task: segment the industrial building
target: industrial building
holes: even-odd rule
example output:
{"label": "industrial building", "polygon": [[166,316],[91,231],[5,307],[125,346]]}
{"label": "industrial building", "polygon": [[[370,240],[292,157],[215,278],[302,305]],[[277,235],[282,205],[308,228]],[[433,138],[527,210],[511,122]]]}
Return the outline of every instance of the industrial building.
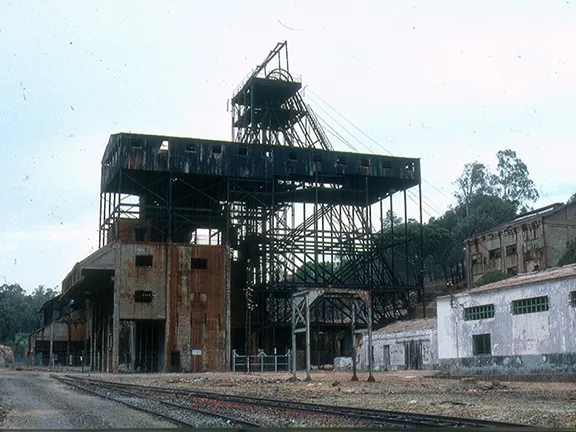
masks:
{"label": "industrial building", "polygon": [[62,365],[79,366],[83,360],[81,358],[87,337],[86,332],[83,308],[81,304],[76,307],[73,306],[73,302],[63,303],[60,295],[49,300],[44,304],[39,312],[42,313],[42,326],[29,335],[27,354],[33,365]]}
{"label": "industrial building", "polygon": [[[435,317],[431,318],[423,318],[397,322],[393,323],[373,332],[372,342],[373,369],[379,371],[433,369],[438,366],[437,339],[437,322]],[[364,370],[368,370],[368,355],[369,349],[368,336],[364,335],[361,345],[359,367]]]}
{"label": "industrial building", "polygon": [[566,250],[567,243],[576,237],[576,203],[562,204],[554,204],[520,215],[513,220],[496,226],[465,240],[468,287],[472,287],[477,280],[487,271],[496,269],[512,275],[542,270],[549,267],[557,266],[560,259]]}
{"label": "industrial building", "polygon": [[306,351],[308,368],[314,359],[323,364],[353,352],[355,329],[387,324],[403,317],[423,298],[422,232],[408,231],[408,226],[383,228],[386,212],[392,209],[408,221],[408,199],[414,201],[421,218],[420,159],[334,151],[319,120],[301,96],[302,83],[289,72],[286,43],[280,43],[235,91],[231,103],[233,139],[229,141],[123,133],[111,135],[102,160],[99,250],[76,265],[63,282],[59,305],[71,304],[82,309],[86,331],[83,356],[94,371],[228,371],[232,350],[245,353],[267,352]]}
{"label": "industrial building", "polygon": [[576,265],[569,265],[548,270],[525,274],[455,294],[437,298],[438,330],[438,356],[442,367],[454,374],[479,373],[511,374],[516,373],[575,372],[576,344],[574,333],[576,326]]}

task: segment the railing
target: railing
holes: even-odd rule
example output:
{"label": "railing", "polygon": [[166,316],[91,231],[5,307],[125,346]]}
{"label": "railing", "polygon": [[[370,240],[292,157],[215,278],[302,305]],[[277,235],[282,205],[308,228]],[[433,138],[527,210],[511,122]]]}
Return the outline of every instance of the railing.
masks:
{"label": "railing", "polygon": [[291,363],[291,352],[289,349],[286,354],[280,355],[274,349],[274,354],[269,355],[264,352],[264,350],[259,349],[257,355],[240,355],[234,349],[232,353],[232,372],[268,372],[272,371],[276,372],[281,371],[289,371]]}

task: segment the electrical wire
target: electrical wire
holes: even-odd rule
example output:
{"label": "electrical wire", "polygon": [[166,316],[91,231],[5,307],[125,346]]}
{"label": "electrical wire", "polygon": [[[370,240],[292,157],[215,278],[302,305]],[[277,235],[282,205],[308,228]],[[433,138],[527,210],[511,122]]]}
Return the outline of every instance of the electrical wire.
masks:
{"label": "electrical wire", "polygon": [[[316,115],[325,128],[333,135],[345,144],[349,148],[356,152],[359,150],[339,133],[325,120],[316,111]],[[327,115],[339,126],[351,136],[359,142],[363,147],[367,149],[370,153],[375,154],[375,152],[360,140],[353,134],[347,129],[324,109],[316,103],[315,104],[318,108]],[[424,197],[422,197],[423,205],[428,207],[432,212],[436,213],[436,215],[441,215],[443,212],[430,202]],[[412,193],[409,189],[407,192],[409,197],[415,202],[416,195]],[[423,208],[423,210],[429,217],[433,217],[430,213]]]}
{"label": "electrical wire", "polygon": [[[308,92],[321,101],[325,104],[337,114],[367,138],[389,154],[392,155],[392,153],[382,145],[372,138],[342,114],[321,97],[313,91],[307,88]],[[434,189],[445,197],[451,199],[439,189],[431,183],[424,179],[425,184],[426,183]]]}

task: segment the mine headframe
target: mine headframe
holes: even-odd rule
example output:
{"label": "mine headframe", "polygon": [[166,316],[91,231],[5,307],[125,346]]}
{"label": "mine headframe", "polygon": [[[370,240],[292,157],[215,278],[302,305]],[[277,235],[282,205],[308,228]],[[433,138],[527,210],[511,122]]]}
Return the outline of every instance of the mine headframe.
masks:
{"label": "mine headframe", "polygon": [[328,150],[333,148],[313,112],[308,105],[304,103],[301,92],[302,86],[300,77],[293,76],[289,70],[289,66],[287,42],[277,44],[260,65],[255,68],[243,81],[234,92],[231,103],[233,133],[232,140],[236,142],[322,148]]}
{"label": "mine headframe", "polygon": [[[420,250],[415,250],[412,245],[418,245],[418,237],[396,231],[392,240],[384,239],[377,225],[384,218],[381,201],[420,183],[419,161],[413,159],[402,162],[397,158],[372,155],[358,155],[358,160],[334,151],[317,117],[303,99],[301,78],[290,73],[287,42],[277,44],[260,65],[255,68],[236,89],[231,100],[233,141],[249,145],[265,145],[294,148],[293,156],[289,153],[287,159],[273,161],[275,168],[269,185],[245,192],[255,194],[250,207],[244,202],[230,202],[231,219],[238,228],[239,258],[246,272],[245,286],[247,310],[247,344],[253,339],[250,333],[251,319],[259,329],[289,324],[292,293],[297,289],[357,289],[371,293],[375,322],[386,322],[397,318],[410,306],[411,294],[421,285]],[[313,318],[327,323],[326,314],[332,314],[335,322],[345,319],[345,307],[331,299],[320,303],[312,312]],[[398,254],[401,248],[406,259],[415,262],[415,271],[399,271]],[[302,162],[308,169],[305,175],[295,175]],[[311,154],[300,154],[297,148],[318,149]]]}

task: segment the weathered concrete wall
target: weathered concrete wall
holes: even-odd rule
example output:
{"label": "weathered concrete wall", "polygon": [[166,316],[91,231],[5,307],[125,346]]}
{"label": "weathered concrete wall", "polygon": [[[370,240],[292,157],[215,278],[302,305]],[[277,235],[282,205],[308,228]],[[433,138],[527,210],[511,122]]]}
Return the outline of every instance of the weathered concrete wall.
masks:
{"label": "weathered concrete wall", "polygon": [[[470,288],[487,270],[500,270],[506,273],[510,270],[516,268],[517,273],[531,272],[538,269],[543,269],[545,265],[543,252],[545,243],[544,229],[541,218],[525,224],[512,227],[484,235],[470,242],[466,251],[467,268],[471,270],[468,275],[468,284]],[[489,251],[500,249],[500,258],[490,259]],[[538,249],[529,249],[531,240],[539,241]],[[508,254],[506,247],[516,245],[515,252]]]}
{"label": "weathered concrete wall", "polygon": [[576,202],[563,208],[556,213],[544,219],[544,236],[546,240],[546,248],[545,252],[546,258],[546,266],[549,267],[557,266],[560,259],[565,252],[568,242],[576,238]]}
{"label": "weathered concrete wall", "polygon": [[576,373],[576,353],[566,353],[562,354],[531,355],[513,356],[482,356],[457,359],[441,359],[441,370],[451,375],[524,375],[558,373],[568,373],[572,374]]}
{"label": "weathered concrete wall", "polygon": [[[229,360],[229,297],[227,253],[225,246],[214,246],[156,243],[121,244],[116,271],[115,286],[120,298],[120,320],[157,320],[166,319],[166,366],[168,370],[173,362],[171,355],[179,355],[181,371],[227,371]],[[140,290],[153,292],[152,302],[135,302],[135,293]],[[152,267],[140,267],[136,265],[136,256],[152,256]],[[194,268],[193,259],[203,264],[207,268]]]}
{"label": "weathered concrete wall", "polygon": [[[438,362],[437,347],[437,334],[436,330],[427,329],[425,330],[419,330],[388,334],[373,334],[373,341],[374,363],[374,370],[403,370],[407,368],[405,356],[405,343],[412,341],[416,341],[422,343],[422,357],[423,369],[432,369],[436,367]],[[360,352],[359,367],[362,370],[368,370],[368,336],[364,335]],[[389,364],[385,358],[386,352],[389,352]]]}
{"label": "weathered concrete wall", "polygon": [[[146,244],[121,244],[117,257],[115,273],[115,289],[119,295],[120,320],[149,320],[166,318],[166,295],[167,283],[166,276],[171,270],[167,268],[168,264],[166,243],[148,243]],[[135,301],[135,292],[140,290],[153,292],[153,300],[148,303]],[[150,267],[136,265],[137,256],[152,256],[152,266]]]}
{"label": "weathered concrete wall", "polygon": [[[438,316],[438,354],[440,359],[452,359],[442,363],[453,364],[453,360],[473,357],[472,335],[489,333],[491,338],[491,355],[503,359],[512,356],[527,356],[534,355],[567,354],[576,352],[576,339],[573,332],[576,327],[576,312],[570,302],[570,293],[576,290],[576,278],[571,278],[551,280],[501,289],[477,293],[464,293],[449,297],[437,298]],[[516,315],[511,314],[512,300],[549,295],[549,311]],[[493,318],[469,321],[464,321],[464,307],[494,304],[495,313]],[[473,362],[489,361],[490,356],[478,356]]]}

